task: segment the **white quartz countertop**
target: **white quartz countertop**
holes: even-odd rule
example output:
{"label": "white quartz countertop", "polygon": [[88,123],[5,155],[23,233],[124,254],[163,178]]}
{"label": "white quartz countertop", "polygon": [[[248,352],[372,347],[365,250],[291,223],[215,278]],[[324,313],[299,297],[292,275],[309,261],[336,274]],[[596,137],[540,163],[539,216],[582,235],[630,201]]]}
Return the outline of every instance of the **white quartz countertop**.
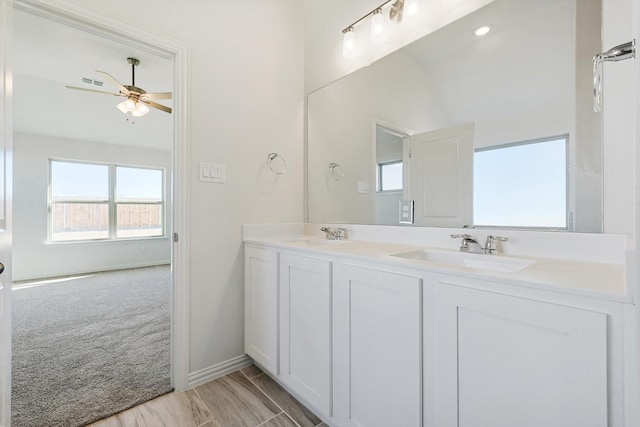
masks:
{"label": "white quartz countertop", "polygon": [[[253,238],[245,238],[245,242],[336,257],[342,257],[402,267],[455,275],[550,291],[559,292],[623,302],[633,302],[626,292],[625,279],[625,266],[621,264],[567,260],[526,256],[515,256],[497,255],[497,260],[512,261],[536,261],[519,271],[506,272],[467,267],[460,265],[399,257],[393,255],[422,250],[453,253],[450,249],[436,248],[406,244],[351,240],[339,241],[330,241],[317,236],[299,235]],[[495,255],[478,255],[490,261],[494,260]]]}

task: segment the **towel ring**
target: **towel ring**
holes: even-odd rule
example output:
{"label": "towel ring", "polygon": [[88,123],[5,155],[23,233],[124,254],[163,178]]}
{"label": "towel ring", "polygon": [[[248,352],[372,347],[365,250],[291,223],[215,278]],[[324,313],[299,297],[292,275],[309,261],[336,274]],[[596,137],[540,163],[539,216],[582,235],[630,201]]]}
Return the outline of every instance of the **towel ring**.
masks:
{"label": "towel ring", "polygon": [[342,166],[336,163],[332,162],[330,163],[329,164],[329,172],[332,179],[339,182],[344,178],[344,172]]}
{"label": "towel ring", "polygon": [[[277,153],[268,153],[268,164],[271,171],[276,174],[280,175],[286,173],[286,161],[282,156]],[[280,159],[277,161],[275,160]]]}

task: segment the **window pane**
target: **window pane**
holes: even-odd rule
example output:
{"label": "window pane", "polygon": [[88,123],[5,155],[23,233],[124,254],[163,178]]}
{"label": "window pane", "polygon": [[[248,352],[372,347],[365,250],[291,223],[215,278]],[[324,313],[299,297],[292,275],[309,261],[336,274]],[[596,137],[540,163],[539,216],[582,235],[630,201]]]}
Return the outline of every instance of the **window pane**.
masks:
{"label": "window pane", "polygon": [[78,163],[55,161],[51,161],[51,194],[53,200],[99,201],[108,200],[109,189],[108,166],[104,165]]}
{"label": "window pane", "polygon": [[163,190],[163,171],[155,169],[147,169],[123,167],[116,167],[116,202],[161,202],[163,199],[162,188]]}
{"label": "window pane", "polygon": [[566,228],[567,208],[567,182],[566,139],[561,139],[479,151],[474,154],[474,225]]}
{"label": "window pane", "polygon": [[380,182],[381,186],[380,191],[402,190],[402,174],[402,162],[397,162],[399,163],[381,164],[380,167],[381,178]]}
{"label": "window pane", "polygon": [[102,203],[52,203],[51,210],[51,217],[52,231],[51,240],[56,241],[84,240],[99,239],[104,239],[109,237],[108,215],[108,204]]}
{"label": "window pane", "polygon": [[158,204],[117,204],[117,227],[116,236],[119,238],[144,237],[163,236],[162,205]]}

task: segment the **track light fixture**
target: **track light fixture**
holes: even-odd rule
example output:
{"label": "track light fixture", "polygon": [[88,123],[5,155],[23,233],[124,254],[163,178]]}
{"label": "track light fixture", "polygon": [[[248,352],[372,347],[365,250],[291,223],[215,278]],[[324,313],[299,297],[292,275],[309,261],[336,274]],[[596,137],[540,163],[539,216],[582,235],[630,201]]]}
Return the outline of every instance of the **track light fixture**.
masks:
{"label": "track light fixture", "polygon": [[373,43],[382,43],[385,39],[385,21],[383,13],[383,9],[391,4],[389,11],[389,21],[398,23],[402,22],[404,12],[408,16],[414,16],[418,13],[419,7],[419,0],[388,0],[342,30],[343,36],[343,48],[342,53],[344,58],[349,58],[354,56],[357,49],[357,43],[354,28],[364,21],[366,18],[371,17],[370,40]]}

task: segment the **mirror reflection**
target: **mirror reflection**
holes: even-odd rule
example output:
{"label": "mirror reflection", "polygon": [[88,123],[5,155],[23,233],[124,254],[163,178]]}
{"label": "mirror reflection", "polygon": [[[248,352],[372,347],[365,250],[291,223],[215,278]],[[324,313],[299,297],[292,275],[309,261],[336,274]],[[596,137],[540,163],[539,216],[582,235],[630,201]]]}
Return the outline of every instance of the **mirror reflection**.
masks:
{"label": "mirror reflection", "polygon": [[[601,5],[600,1],[558,0],[552,2],[531,0],[496,0],[482,8],[364,68],[308,95],[308,208],[310,222],[385,224],[404,224],[400,200],[414,201],[414,225],[452,227],[483,226],[590,232],[602,232],[602,172],[600,116],[591,109],[591,57],[600,50]],[[486,25],[491,30],[479,37],[475,30]],[[341,171],[339,179],[335,179],[336,167]]]}

